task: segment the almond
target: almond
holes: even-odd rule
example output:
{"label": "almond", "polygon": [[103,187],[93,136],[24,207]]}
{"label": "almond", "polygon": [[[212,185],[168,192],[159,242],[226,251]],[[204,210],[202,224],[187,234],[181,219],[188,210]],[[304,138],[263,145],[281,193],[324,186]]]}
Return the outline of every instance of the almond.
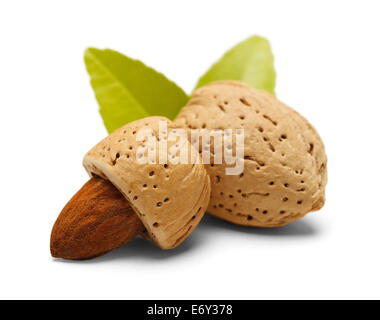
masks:
{"label": "almond", "polygon": [[327,160],[323,143],[317,132],[305,118],[267,92],[257,90],[246,84],[233,80],[213,83],[197,90],[192,98],[179,114],[175,122],[184,127],[195,129],[205,128],[210,129],[244,129],[244,172],[239,175],[225,175],[226,163],[205,165],[211,178],[212,192],[208,212],[218,217],[237,224],[264,227],[283,226],[303,217],[309,212],[320,209],[325,203],[325,188],[327,181]]}
{"label": "almond", "polygon": [[125,244],[140,234],[144,232],[145,228],[136,214],[122,194],[109,182],[99,177],[93,177],[69,202],[65,207],[59,216],[53,228],[51,236],[51,253],[53,257],[75,260],[89,259],[100,256]]}
{"label": "almond", "polygon": [[[123,245],[138,235],[152,240],[155,245],[164,250],[176,248],[192,233],[204,215],[208,205],[210,194],[210,180],[203,164],[180,163],[151,163],[141,164],[137,159],[142,151],[147,149],[147,143],[136,138],[140,129],[150,129],[149,138],[153,141],[152,145],[159,143],[158,125],[166,122],[168,131],[179,127],[164,117],[151,117],[133,122],[117,130],[99,143],[86,154],[83,163],[91,179],[71,200],[63,210],[54,226],[51,237],[51,252],[53,256],[68,259],[89,259],[106,253]],[[176,141],[167,141],[167,160],[170,156],[170,148]],[[185,147],[194,150],[189,142],[185,141]]]}

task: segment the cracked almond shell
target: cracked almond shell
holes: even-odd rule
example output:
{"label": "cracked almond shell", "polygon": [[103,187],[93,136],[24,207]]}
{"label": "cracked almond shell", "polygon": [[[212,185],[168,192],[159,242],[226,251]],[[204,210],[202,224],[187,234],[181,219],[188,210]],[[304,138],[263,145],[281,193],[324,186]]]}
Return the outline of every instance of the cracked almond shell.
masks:
{"label": "cracked almond shell", "polygon": [[283,226],[303,217],[309,212],[321,209],[325,201],[325,188],[327,181],[326,156],[324,146],[317,132],[305,118],[267,92],[257,90],[250,86],[236,81],[225,81],[213,83],[197,90],[187,105],[182,110],[175,121],[179,125],[192,129],[206,128],[211,129],[244,129],[244,172],[240,175],[225,175],[226,164],[213,164],[205,166],[210,176],[212,189],[208,212],[213,215],[236,224],[263,227],[272,227]]}
{"label": "cracked almond shell", "polygon": [[[139,147],[144,147],[147,141],[137,141],[136,136],[140,129],[151,129],[154,134],[154,140],[158,143],[159,131],[159,120],[166,121],[168,130],[175,128],[174,124],[166,118],[160,117],[151,117],[132,122],[119,129],[103,140],[87,153],[84,159],[84,166],[90,175],[96,175],[110,181],[126,198],[144,225],[152,241],[159,247],[163,249],[170,249],[179,245],[196,227],[205,213],[210,198],[210,180],[203,164],[158,164],[158,157],[155,163],[139,164],[136,158],[136,152]],[[168,151],[175,142],[168,142]],[[190,148],[190,143],[186,142]]]}

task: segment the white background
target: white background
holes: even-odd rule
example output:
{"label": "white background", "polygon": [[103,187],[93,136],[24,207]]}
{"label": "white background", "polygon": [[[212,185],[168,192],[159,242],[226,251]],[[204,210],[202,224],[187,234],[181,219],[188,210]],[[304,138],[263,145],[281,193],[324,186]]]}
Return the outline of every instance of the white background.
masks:
{"label": "white background", "polygon": [[[162,1],[0,1],[0,128],[1,132],[0,235],[0,298],[106,298],[151,299],[192,298],[202,299],[329,298],[380,298],[380,264],[379,155],[380,25],[378,1]],[[49,240],[51,228],[62,207],[88,178],[81,164],[84,153],[106,135],[83,62],[83,50],[88,46],[113,48],[156,68],[190,92],[200,75],[231,46],[253,34],[265,36],[271,41],[278,77],[276,93],[279,98],[306,116],[318,129],[327,147],[329,178],[326,207],[289,226],[274,230],[261,230],[234,226],[207,216],[182,247],[165,253],[140,239],[117,251],[89,262],[64,262],[51,259],[49,251]]]}

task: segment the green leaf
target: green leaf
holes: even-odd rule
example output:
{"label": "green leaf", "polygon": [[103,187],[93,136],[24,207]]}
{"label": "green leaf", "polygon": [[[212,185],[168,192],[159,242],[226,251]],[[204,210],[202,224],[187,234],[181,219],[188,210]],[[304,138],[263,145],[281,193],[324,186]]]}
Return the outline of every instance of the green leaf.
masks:
{"label": "green leaf", "polygon": [[129,122],[145,117],[155,115],[159,115],[174,119],[178,112],[188,102],[188,97],[185,92],[174,83],[169,80],[162,74],[148,67],[141,62],[130,58],[110,49],[102,50],[90,48],[85,51],[84,56],[86,67],[91,79],[91,84],[95,92],[96,97],[100,107],[100,112],[109,134]]}
{"label": "green leaf", "polygon": [[238,80],[249,84],[258,89],[262,89],[274,94],[276,76],[274,68],[274,58],[268,40],[258,36],[253,36],[240,43],[230,50],[201,77],[196,87],[196,89],[214,81],[225,80]]}

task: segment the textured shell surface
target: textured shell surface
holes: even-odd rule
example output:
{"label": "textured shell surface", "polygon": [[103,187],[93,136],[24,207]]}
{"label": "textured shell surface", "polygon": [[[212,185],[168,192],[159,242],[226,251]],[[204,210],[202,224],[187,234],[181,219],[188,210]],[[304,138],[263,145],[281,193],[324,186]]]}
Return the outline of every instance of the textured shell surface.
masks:
{"label": "textured shell surface", "polygon": [[273,227],[286,225],[323,206],[325,201],[325,188],[327,181],[327,160],[323,143],[317,132],[305,118],[267,92],[257,90],[250,86],[236,81],[225,81],[213,83],[197,90],[187,105],[182,109],[175,122],[181,126],[191,129],[244,129],[244,171],[238,175],[226,175],[225,169],[230,165],[213,163],[213,156],[210,164],[205,165],[211,179],[212,192],[208,212],[215,216],[237,224],[264,227]]}
{"label": "textured shell surface", "polygon": [[[106,138],[87,153],[84,159],[84,166],[90,175],[94,174],[109,180],[120,190],[130,203],[144,224],[152,240],[163,249],[170,249],[179,245],[196,227],[206,211],[210,193],[210,179],[202,164],[173,164],[169,162],[161,165],[157,155],[155,163],[140,164],[137,160],[139,148],[145,150],[147,158],[149,145],[145,138],[141,141],[137,141],[136,137],[141,129],[150,129],[155,144],[159,144],[159,121],[166,121],[168,131],[177,127],[168,119],[161,117],[149,117],[131,123],[119,129]],[[167,141],[168,150],[177,142]],[[173,156],[169,152],[166,157]],[[189,149],[191,144],[187,142]]]}

